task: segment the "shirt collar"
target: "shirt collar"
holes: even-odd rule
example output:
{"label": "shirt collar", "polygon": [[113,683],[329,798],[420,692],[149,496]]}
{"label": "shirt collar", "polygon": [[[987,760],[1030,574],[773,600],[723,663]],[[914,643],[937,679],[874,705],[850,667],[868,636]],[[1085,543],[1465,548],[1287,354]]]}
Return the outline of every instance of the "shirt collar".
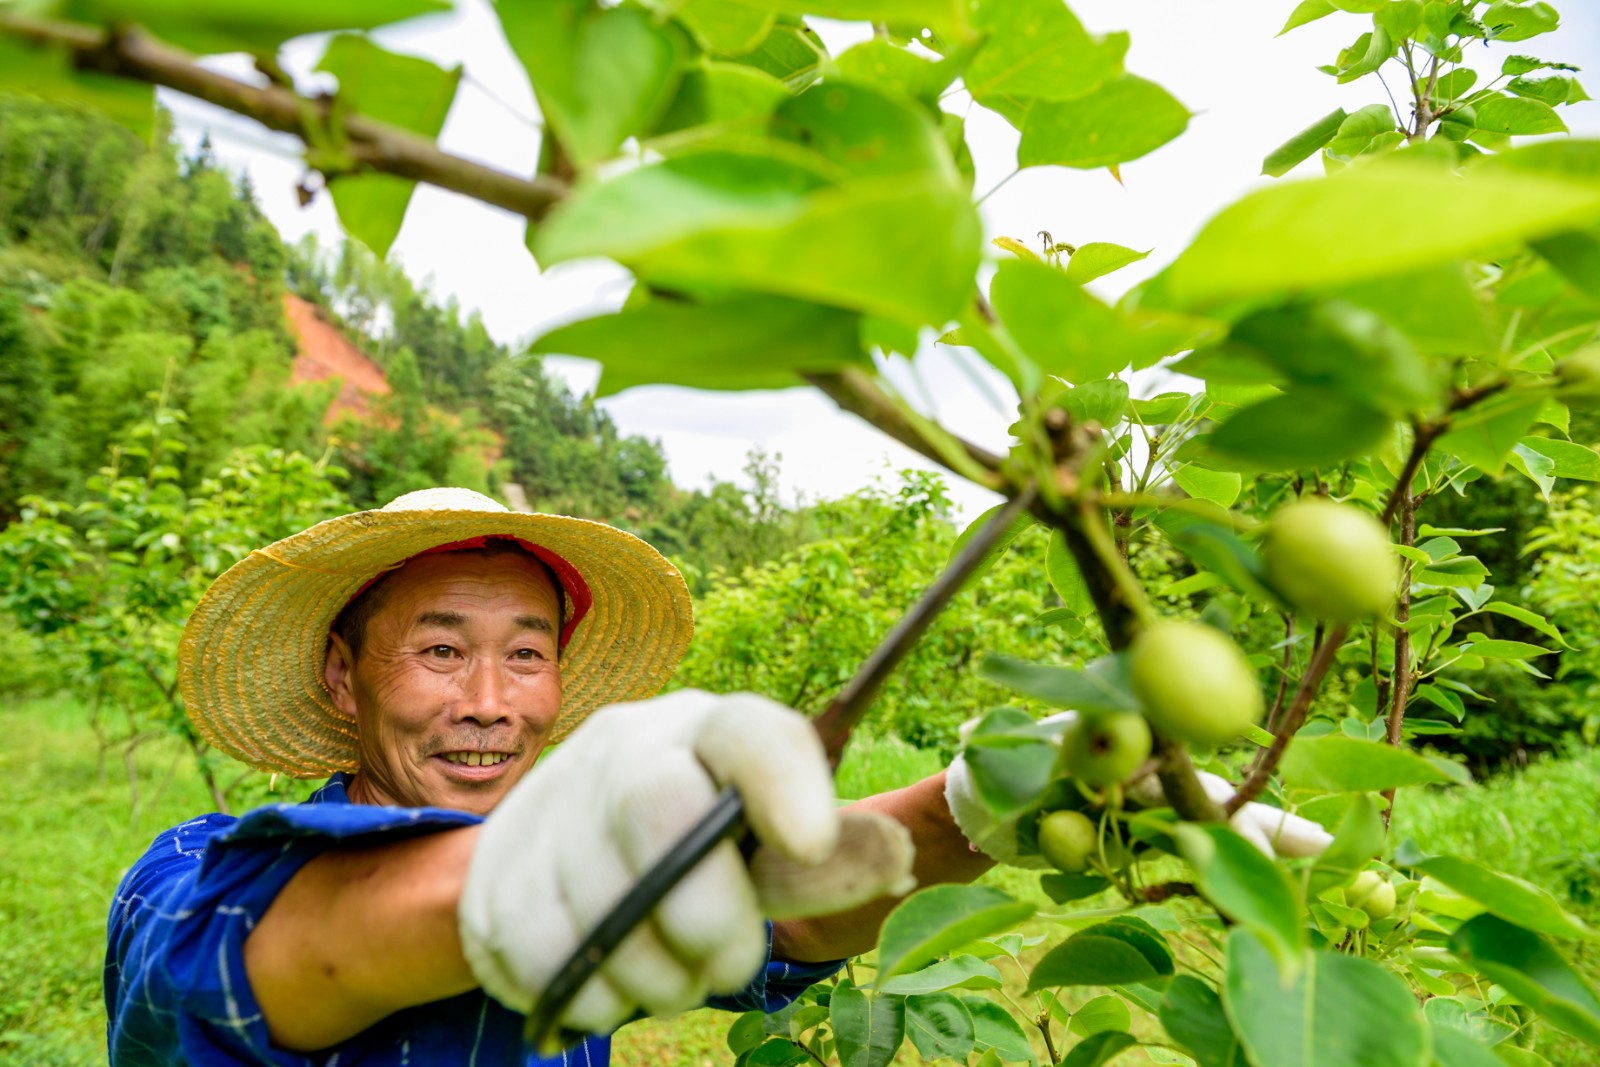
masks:
{"label": "shirt collar", "polygon": [[351,803],[347,793],[347,787],[353,776],[346,772],[335,772],[327,781],[310,795],[305,802],[309,804],[347,804]]}

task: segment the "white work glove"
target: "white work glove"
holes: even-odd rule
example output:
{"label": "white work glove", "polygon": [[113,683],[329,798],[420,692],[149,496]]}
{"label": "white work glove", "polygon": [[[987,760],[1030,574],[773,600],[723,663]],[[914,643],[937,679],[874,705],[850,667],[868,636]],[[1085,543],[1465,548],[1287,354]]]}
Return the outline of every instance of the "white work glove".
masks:
{"label": "white work glove", "polygon": [[584,934],[601,920],[641,875],[710,809],[722,784],[734,784],[742,793],[747,821],[762,845],[748,871],[734,841],[721,842],[618,947],[558,1021],[567,1029],[607,1033],[641,1009],[656,1015],[697,1007],[709,993],[733,993],[748,984],[767,959],[764,917],[781,918],[834,913],[911,887],[911,836],[899,823],[882,815],[840,815],[823,749],[809,723],[800,714],[754,694],[715,695],[687,689],[654,699],[602,708],[513,788],[483,823],[460,901],[459,922],[464,954],[485,992],[510,1008],[526,1014]]}
{"label": "white work glove", "polygon": [[[981,797],[963,756],[958,755],[948,768],[945,795],[953,817],[961,831],[974,846],[1001,864],[1032,869],[1049,869],[1049,863],[1039,854],[1021,854],[1017,834],[1020,813],[1003,819],[995,817]],[[1231,817],[1229,825],[1269,857],[1277,855],[1300,857],[1319,855],[1332,842],[1332,836],[1317,823],[1264,804],[1250,801]],[[1151,775],[1139,780],[1128,790],[1127,798],[1142,807],[1156,807],[1168,805],[1157,777]],[[1235,789],[1223,778],[1206,772],[1196,772],[1203,788],[1214,803],[1225,804],[1234,795]],[[1078,713],[1067,710],[1041,721],[1068,724],[1075,721]],[[963,741],[967,731],[977,720],[963,725]]]}

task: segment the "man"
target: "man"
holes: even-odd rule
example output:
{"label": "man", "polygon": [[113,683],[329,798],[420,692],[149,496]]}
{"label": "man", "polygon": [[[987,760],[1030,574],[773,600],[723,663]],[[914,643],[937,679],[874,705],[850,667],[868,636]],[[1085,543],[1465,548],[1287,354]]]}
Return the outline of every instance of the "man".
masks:
{"label": "man", "polygon": [[[992,864],[957,828],[944,797],[944,775],[836,811],[828,767],[809,725],[796,713],[749,694],[721,697],[687,690],[648,700],[674,670],[692,633],[688,592],[671,564],[629,534],[586,520],[512,513],[474,492],[444,488],[408,494],[382,509],[330,520],[256,552],[216,581],[191,617],[180,650],[180,681],[193,726],[216,748],[262,769],[331,779],[304,804],[266,807],[240,818],[206,815],[161,834],[119,887],[110,918],[106,989],[112,1064],[537,1064],[520,1045],[521,1019],[580,937],[708,807],[722,783],[738,786],[764,855],[747,867],[729,842],[701,863],[584,988],[562,1023],[601,1036],[639,1012],[672,1012],[710,1001],[734,1008],[776,1008],[873,942],[883,916],[915,883],[972,878]],[[604,1064],[608,1039],[597,1035],[563,1056],[562,1062]]]}

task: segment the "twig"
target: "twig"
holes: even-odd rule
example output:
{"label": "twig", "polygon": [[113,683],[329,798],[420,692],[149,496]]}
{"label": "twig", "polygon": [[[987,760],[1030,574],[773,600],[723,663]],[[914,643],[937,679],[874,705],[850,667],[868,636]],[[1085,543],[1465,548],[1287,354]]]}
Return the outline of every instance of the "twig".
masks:
{"label": "twig", "polygon": [[1327,672],[1333,663],[1348,631],[1348,625],[1341,623],[1332,628],[1314,652],[1309,665],[1297,688],[1293,702],[1265,756],[1245,780],[1238,791],[1225,805],[1225,811],[1230,816],[1261,794],[1288,745],[1303,724],[1315,694]]}
{"label": "twig", "polygon": [[[320,118],[327,115],[330,101],[310,99],[280,84],[252,85],[201,66],[193,56],[134,27],[113,33],[83,24],[0,14],[0,32],[41,44],[65,47],[79,68],[166,87],[204,101],[310,143],[318,133],[307,126],[307,117]],[[348,142],[343,149],[357,166],[445,188],[532,219],[540,219],[569,191],[566,183],[550,177],[521,178],[441,151],[432,140],[348,111],[343,119]]]}
{"label": "twig", "polygon": [[1144,889],[1141,894],[1145,902],[1153,903],[1167,900],[1176,897],[1195,897],[1200,896],[1198,889],[1191,883],[1179,881],[1170,881],[1153,885]]}
{"label": "twig", "polygon": [[1046,1048],[1050,1063],[1055,1063],[1059,1061],[1059,1056],[1055,1048],[1052,1037],[1050,1025],[1050,1014],[1047,1008],[1037,1016],[1034,1021],[1042,1036]]}

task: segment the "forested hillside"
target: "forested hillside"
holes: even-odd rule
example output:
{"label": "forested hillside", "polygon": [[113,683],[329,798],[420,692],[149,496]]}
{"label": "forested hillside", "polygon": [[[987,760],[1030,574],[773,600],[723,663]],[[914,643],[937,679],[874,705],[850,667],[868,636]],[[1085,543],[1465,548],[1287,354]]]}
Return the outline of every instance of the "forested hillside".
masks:
{"label": "forested hillside", "polygon": [[[355,506],[372,506],[419,486],[450,483],[505,495],[507,482],[519,484],[534,508],[606,519],[649,536],[695,574],[752,563],[787,546],[767,463],[752,463],[752,491],[725,484],[687,491],[673,487],[657,443],[620,433],[611,418],[545,370],[540,360],[496,342],[476,316],[358,246],[285,245],[255,203],[249,180],[219,169],[207,144],[190,156],[161,128],[152,151],[116,124],[21,97],[0,95],[0,522],[14,519],[28,494],[77,503],[91,474],[134,447],[134,428],[165,411],[177,423],[165,445],[181,485],[192,490],[236,448],[253,444],[306,454],[346,473],[341,486]],[[366,404],[335,403],[341,388],[367,382],[294,380],[297,332],[284,311],[291,293],[381,369],[388,392],[364,393]]]}

